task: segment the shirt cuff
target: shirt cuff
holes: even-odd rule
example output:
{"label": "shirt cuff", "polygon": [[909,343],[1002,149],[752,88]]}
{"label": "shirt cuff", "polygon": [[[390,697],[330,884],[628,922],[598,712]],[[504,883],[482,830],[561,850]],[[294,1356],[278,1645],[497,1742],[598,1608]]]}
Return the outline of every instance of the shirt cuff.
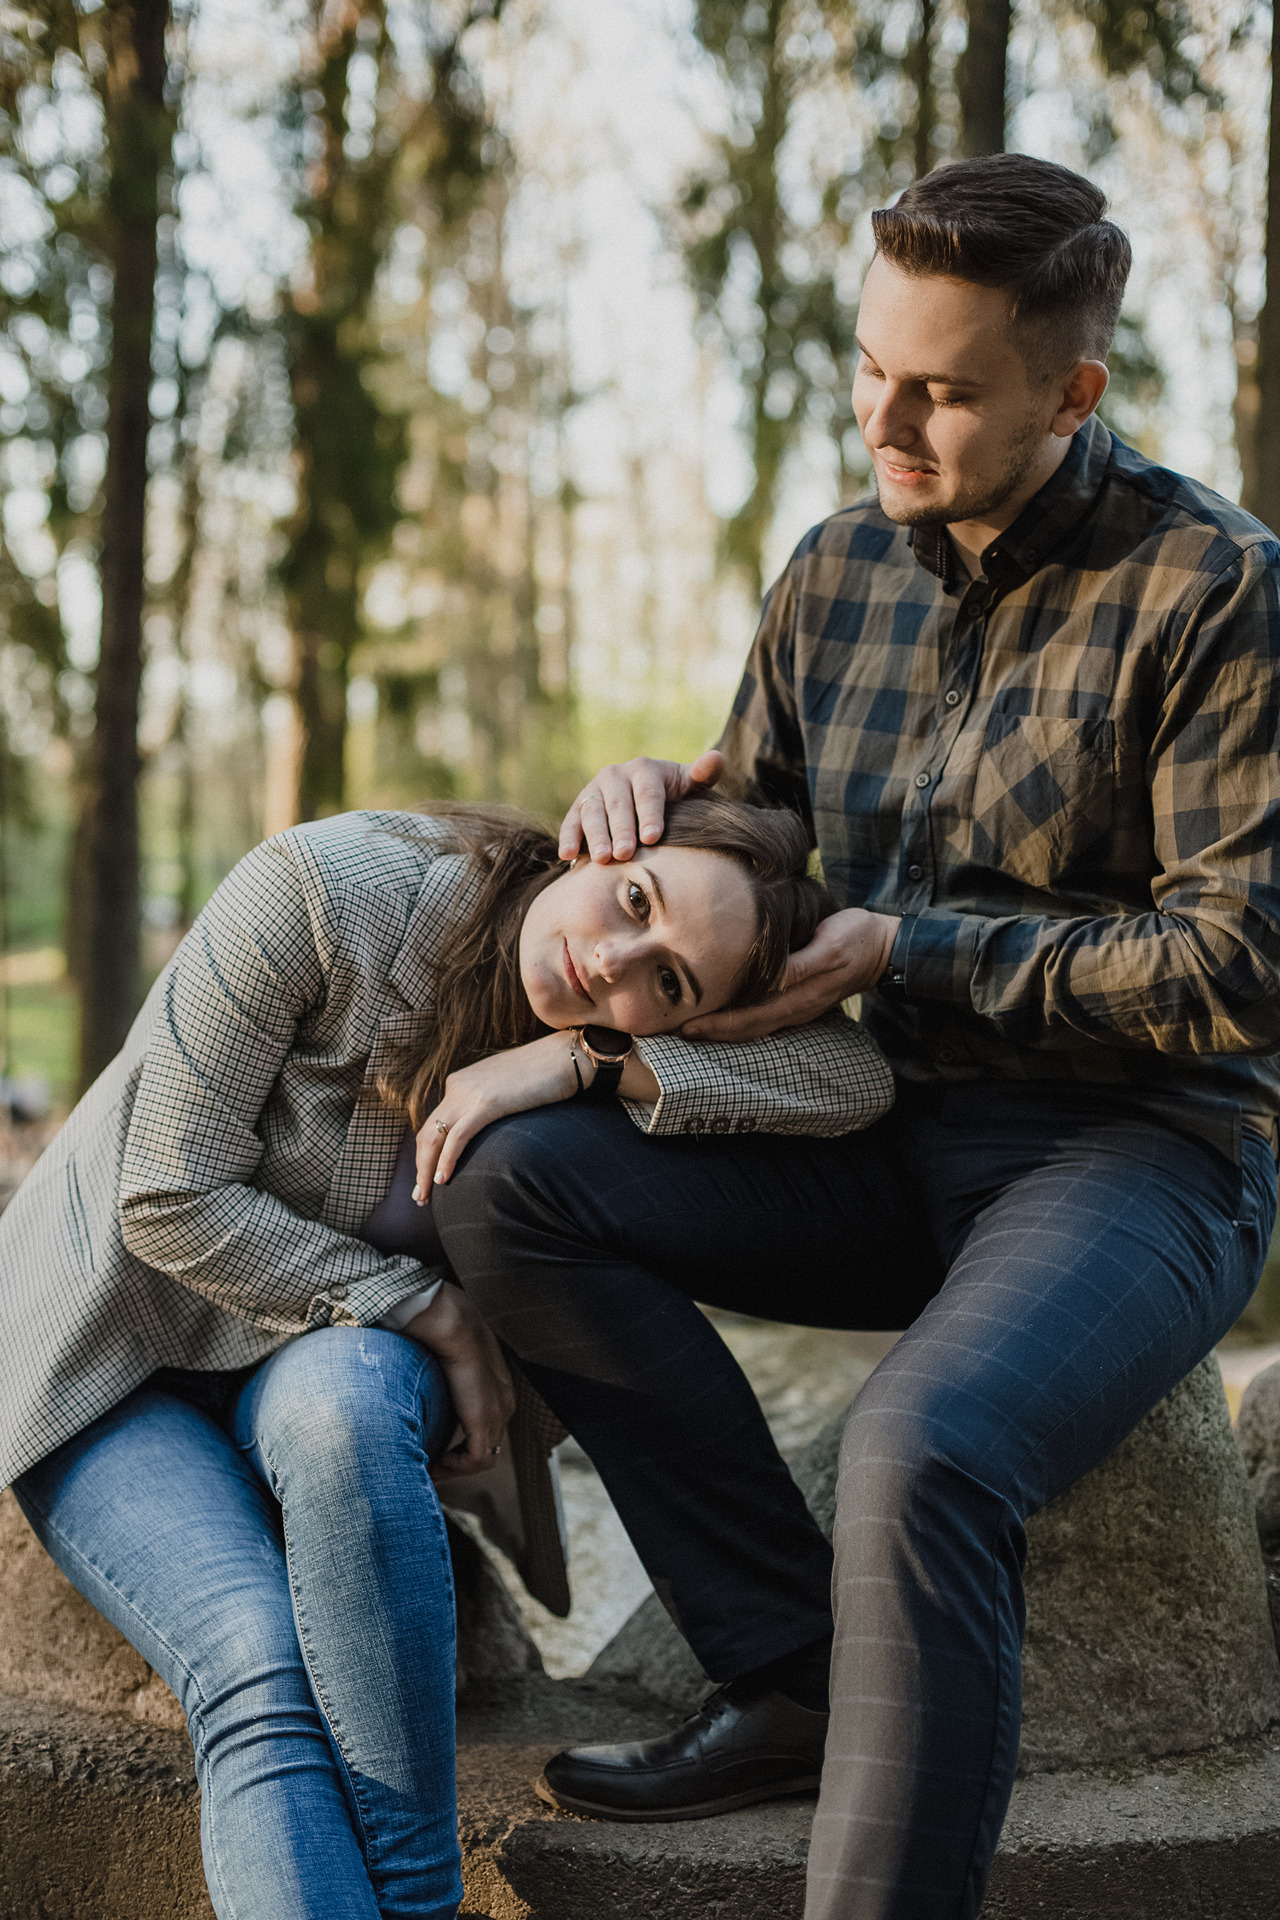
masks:
{"label": "shirt cuff", "polygon": [[400,1300],[381,1316],[375,1324],[389,1331],[401,1332],[416,1315],[431,1306],[443,1281],[437,1280],[430,1285]]}
{"label": "shirt cuff", "polygon": [[983,916],[951,913],[939,910],[927,910],[916,916],[903,916],[892,947],[885,976],[897,989],[892,996],[909,1002],[936,1001],[971,1005],[971,981],[981,932],[986,922]]}

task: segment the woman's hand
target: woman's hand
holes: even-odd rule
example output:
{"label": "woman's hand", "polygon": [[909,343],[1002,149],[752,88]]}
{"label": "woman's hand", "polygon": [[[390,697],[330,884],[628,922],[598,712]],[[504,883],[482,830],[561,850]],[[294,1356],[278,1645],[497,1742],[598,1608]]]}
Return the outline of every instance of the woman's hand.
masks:
{"label": "woman's hand", "polygon": [[[415,1201],[428,1205],[432,1185],[446,1183],[466,1145],[486,1126],[500,1117],[569,1099],[579,1090],[570,1054],[573,1033],[567,1029],[495,1055],[448,1075],[442,1100],[426,1120],[417,1137]],[[578,1051],[578,1065],[584,1087],[592,1080],[596,1068]]]}
{"label": "woman's hand", "polygon": [[460,1287],[443,1281],[431,1305],[407,1324],[403,1332],[423,1345],[436,1357],[446,1378],[459,1424],[446,1452],[431,1464],[433,1480],[486,1472],[493,1467],[516,1402],[509,1372],[495,1337]]}

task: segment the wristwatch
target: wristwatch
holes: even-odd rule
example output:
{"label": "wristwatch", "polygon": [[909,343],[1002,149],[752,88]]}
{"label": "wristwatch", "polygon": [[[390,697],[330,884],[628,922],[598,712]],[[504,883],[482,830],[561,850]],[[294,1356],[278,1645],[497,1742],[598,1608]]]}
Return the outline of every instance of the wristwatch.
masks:
{"label": "wristwatch", "polygon": [[[574,1097],[585,1102],[604,1102],[616,1099],[625,1064],[633,1049],[632,1037],[620,1031],[600,1026],[585,1026],[575,1030],[574,1043],[597,1068],[590,1086],[582,1086],[579,1072],[579,1091]],[[574,1073],[578,1073],[576,1060]]]}

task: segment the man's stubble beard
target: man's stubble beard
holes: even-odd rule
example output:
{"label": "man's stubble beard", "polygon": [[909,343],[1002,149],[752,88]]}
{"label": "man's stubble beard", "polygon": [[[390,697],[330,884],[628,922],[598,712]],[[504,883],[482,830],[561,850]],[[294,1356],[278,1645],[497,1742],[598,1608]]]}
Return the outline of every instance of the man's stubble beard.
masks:
{"label": "man's stubble beard", "polygon": [[1000,511],[1023,486],[1046,436],[1039,414],[1029,416],[1007,449],[1004,471],[998,484],[986,489],[960,486],[954,499],[944,507],[890,508],[880,493],[881,510],[896,524],[909,527],[957,524],[969,521],[981,522]]}

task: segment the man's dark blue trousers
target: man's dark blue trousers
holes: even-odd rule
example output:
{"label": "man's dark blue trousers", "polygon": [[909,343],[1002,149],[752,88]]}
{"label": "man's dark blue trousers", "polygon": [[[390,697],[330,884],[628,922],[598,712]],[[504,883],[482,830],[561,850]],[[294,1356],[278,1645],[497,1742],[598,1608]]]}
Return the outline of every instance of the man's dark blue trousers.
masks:
{"label": "man's dark blue trousers", "polygon": [[[808,1644],[830,1630],[829,1594],[835,1602],[831,1729],[811,1855],[806,1920],[971,1920],[978,1910],[1012,1785],[1019,1739],[1025,1520],[1094,1467],[1227,1331],[1255,1290],[1276,1213],[1276,1162],[1266,1139],[1245,1128],[1239,1161],[1104,1089],[982,1082],[902,1093],[893,1112],[870,1129],[834,1140],[749,1136],[648,1139],[619,1110],[568,1105],[512,1118],[486,1131],[432,1207],[456,1275],[595,1463],[656,1586],[711,1676],[728,1680]],[[857,1397],[842,1446],[834,1563],[775,1448],[746,1379],[695,1301],[784,1322],[855,1330],[908,1328]]]}

